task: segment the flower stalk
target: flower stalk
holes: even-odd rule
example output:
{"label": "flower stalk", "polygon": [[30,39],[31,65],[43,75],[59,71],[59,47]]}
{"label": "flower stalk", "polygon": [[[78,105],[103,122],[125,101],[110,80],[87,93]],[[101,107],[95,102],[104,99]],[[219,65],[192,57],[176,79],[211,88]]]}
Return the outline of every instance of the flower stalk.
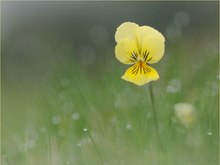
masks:
{"label": "flower stalk", "polygon": [[158,121],[156,109],[155,104],[155,100],[154,96],[153,91],[152,83],[149,83],[149,88],[150,96],[152,107],[153,116],[154,120],[154,124],[156,132],[156,135],[159,146],[163,152],[163,149],[164,151],[163,146],[160,135]]}

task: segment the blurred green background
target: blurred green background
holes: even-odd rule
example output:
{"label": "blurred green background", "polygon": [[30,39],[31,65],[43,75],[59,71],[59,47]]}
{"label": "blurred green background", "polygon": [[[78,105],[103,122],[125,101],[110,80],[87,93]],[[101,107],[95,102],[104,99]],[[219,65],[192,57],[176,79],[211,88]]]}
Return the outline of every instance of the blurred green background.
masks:
{"label": "blurred green background", "polygon": [[[1,6],[1,158],[1,164],[6,165],[95,165],[161,165],[217,165],[219,161],[219,77],[219,2],[147,2],[58,2],[12,2],[2,1]],[[151,26],[159,30],[166,38],[166,47],[165,54],[161,61],[153,66],[160,73],[160,79],[152,83],[154,92],[159,125],[159,130],[164,150],[160,149],[156,136],[148,86],[139,87],[122,80],[121,76],[128,67],[116,60],[114,52],[115,41],[114,36],[116,29],[120,24],[127,21],[134,22],[138,24]],[[188,128],[174,112],[174,105],[182,102],[192,105],[195,109],[194,124]]]}

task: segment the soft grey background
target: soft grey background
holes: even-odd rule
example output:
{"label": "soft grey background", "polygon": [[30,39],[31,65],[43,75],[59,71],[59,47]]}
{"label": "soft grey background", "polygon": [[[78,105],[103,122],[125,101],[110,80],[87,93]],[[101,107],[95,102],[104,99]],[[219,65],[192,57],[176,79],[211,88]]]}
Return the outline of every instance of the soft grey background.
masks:
{"label": "soft grey background", "polygon": [[[166,36],[166,47],[169,48],[169,45],[181,44],[183,40],[191,41],[195,48],[201,42],[218,41],[218,27],[219,23],[218,12],[218,2],[152,2],[86,2],[20,2],[7,2],[2,2],[1,21],[1,37],[2,41],[1,45],[2,51],[2,72],[3,88],[5,84],[16,85],[25,83],[25,85],[35,83],[47,77],[48,72],[52,70],[53,64],[67,56],[77,57],[82,66],[88,66],[92,69],[96,68],[98,63],[103,55],[103,52],[108,52],[113,58],[114,54],[114,34],[116,29],[122,22],[129,21],[133,21],[141,25],[149,25],[161,31]],[[71,49],[72,53],[64,55],[64,49]]]}

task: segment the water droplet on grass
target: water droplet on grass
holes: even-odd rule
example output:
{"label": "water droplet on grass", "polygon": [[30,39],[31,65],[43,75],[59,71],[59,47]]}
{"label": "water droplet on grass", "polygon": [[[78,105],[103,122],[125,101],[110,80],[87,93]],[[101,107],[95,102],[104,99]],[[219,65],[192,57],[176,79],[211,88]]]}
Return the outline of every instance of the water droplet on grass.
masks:
{"label": "water droplet on grass", "polygon": [[170,80],[166,89],[168,93],[176,93],[180,91],[181,90],[181,86],[182,86],[180,81],[176,79],[171,79],[173,80]]}
{"label": "water droplet on grass", "polygon": [[212,131],[211,133],[210,131],[206,133],[207,135],[211,136],[212,135]]}
{"label": "water droplet on grass", "polygon": [[52,123],[56,125],[60,123],[61,122],[61,118],[58,116],[53,116],[52,119]]}
{"label": "water droplet on grass", "polygon": [[78,143],[76,144],[78,147],[82,146],[82,143]]}
{"label": "water droplet on grass", "polygon": [[78,113],[73,113],[72,116],[73,121],[74,120],[78,120],[80,118],[80,114]]}
{"label": "water droplet on grass", "polygon": [[129,123],[126,124],[126,129],[130,130],[132,127],[133,126]]}

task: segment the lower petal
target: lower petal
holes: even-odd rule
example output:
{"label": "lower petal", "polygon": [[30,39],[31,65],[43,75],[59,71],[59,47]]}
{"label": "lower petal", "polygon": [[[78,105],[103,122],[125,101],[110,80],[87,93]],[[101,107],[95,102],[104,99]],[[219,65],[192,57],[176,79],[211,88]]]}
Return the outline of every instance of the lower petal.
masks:
{"label": "lower petal", "polygon": [[137,85],[143,85],[151,81],[154,81],[159,79],[159,76],[156,70],[145,63],[140,61],[134,65],[127,69],[125,73],[121,78],[127,81],[131,82]]}

